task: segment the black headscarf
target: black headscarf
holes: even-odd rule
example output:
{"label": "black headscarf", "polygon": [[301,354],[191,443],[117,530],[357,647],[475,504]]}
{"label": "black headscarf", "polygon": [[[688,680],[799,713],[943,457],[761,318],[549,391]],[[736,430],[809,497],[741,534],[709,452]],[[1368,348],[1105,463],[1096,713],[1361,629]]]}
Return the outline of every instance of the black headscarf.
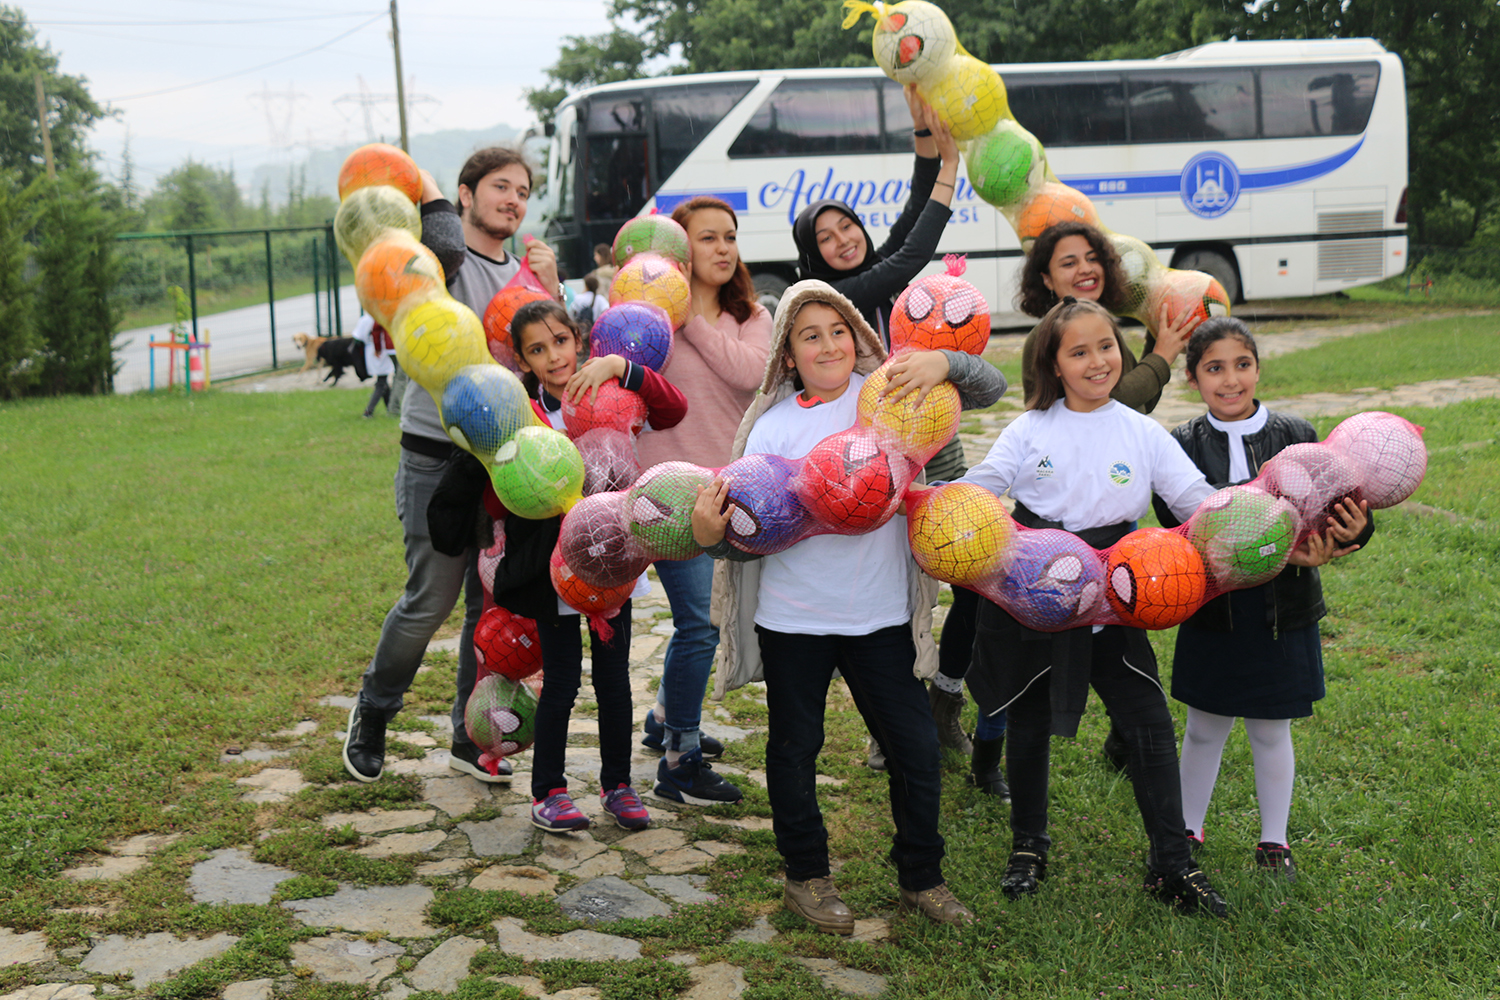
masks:
{"label": "black headscarf", "polygon": [[[839,281],[858,275],[872,267],[880,260],[869,234],[856,213],[843,202],[836,200],[820,200],[809,205],[795,218],[793,229],[794,241],[799,253],[798,265],[801,278],[822,280],[836,286]],[[849,270],[837,270],[828,265],[818,247],[814,223],[820,214],[829,209],[837,210],[854,222],[865,236],[866,252],[864,259],[857,267]]]}

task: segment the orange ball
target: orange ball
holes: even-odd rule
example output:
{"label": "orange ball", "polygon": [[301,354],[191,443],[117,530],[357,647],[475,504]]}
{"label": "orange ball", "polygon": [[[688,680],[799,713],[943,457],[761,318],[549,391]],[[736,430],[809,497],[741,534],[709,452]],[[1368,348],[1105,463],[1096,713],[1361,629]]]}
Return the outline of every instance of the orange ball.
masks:
{"label": "orange ball", "polygon": [[906,288],[897,299],[891,311],[889,325],[893,353],[906,349],[931,350],[949,349],[976,355],[981,355],[988,345],[991,326],[988,304],[977,288],[962,278],[949,275],[932,275],[918,280]]}
{"label": "orange ball", "polygon": [[1203,272],[1168,269],[1148,285],[1143,321],[1153,326],[1158,323],[1164,304],[1166,308],[1166,323],[1173,324],[1184,314],[1197,317],[1199,322],[1214,316],[1227,316],[1231,312],[1226,290],[1215,278]]}
{"label": "orange ball", "polygon": [[404,231],[394,231],[388,236],[373,243],[360,258],[355,273],[356,292],[362,305],[383,327],[389,328],[404,301],[419,295],[441,290],[445,287],[445,278],[440,263],[430,250]]}
{"label": "orange ball", "polygon": [[522,370],[513,348],[511,324],[515,314],[521,307],[532,302],[547,300],[551,297],[542,292],[520,285],[514,285],[502,289],[494,297],[486,308],[481,321],[490,353],[497,362],[517,373]]}
{"label": "orange ball", "polygon": [[596,587],[586,582],[569,567],[555,548],[549,560],[549,574],[554,589],[562,600],[571,607],[584,615],[610,617],[628,600],[637,580],[632,579],[617,587],[609,588]]}
{"label": "orange ball", "polygon": [[1106,566],[1106,597],[1112,609],[1125,625],[1147,629],[1164,629],[1180,624],[1193,614],[1203,603],[1207,590],[1207,575],[1202,559],[1196,550],[1180,533],[1149,527],[1139,529],[1125,536],[1109,550]]}
{"label": "orange ball", "polygon": [[1065,221],[1080,221],[1096,227],[1100,224],[1098,216],[1090,200],[1080,192],[1060,183],[1048,182],[1041,185],[1033,196],[1027,199],[1015,223],[1017,234],[1022,241],[1034,240],[1053,225]]}
{"label": "orange ball", "polygon": [[373,143],[358,148],[347,157],[341,168],[338,179],[338,193],[341,200],[354,190],[370,186],[385,185],[397,188],[414,203],[420,203],[423,184],[419,169],[410,156],[397,147],[382,143]]}

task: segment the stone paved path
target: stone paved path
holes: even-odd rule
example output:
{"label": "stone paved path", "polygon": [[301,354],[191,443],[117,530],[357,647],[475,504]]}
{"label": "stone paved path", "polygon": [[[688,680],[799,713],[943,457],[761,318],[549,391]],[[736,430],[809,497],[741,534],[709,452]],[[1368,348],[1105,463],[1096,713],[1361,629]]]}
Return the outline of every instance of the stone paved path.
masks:
{"label": "stone paved path", "polygon": [[[744,850],[727,835],[732,830],[769,830],[767,818],[719,819],[710,813],[648,800],[654,825],[636,834],[603,825],[597,782],[596,720],[579,714],[572,720],[566,770],[578,803],[595,824],[587,831],[559,836],[538,831],[529,823],[529,752],[516,757],[513,785],[487,785],[449,769],[444,736],[394,731],[391,737],[425,749],[420,759],[391,760],[389,771],[422,779],[421,805],[324,816],[328,828],[352,828],[358,838],[348,849],[364,856],[418,855],[428,858],[416,868],[419,881],[406,886],[341,886],[331,895],[280,904],[321,935],[296,944],[284,977],[235,983],[223,991],[224,1000],[268,1000],[303,979],[371,985],[387,1000],[401,1000],[417,990],[454,991],[473,957],[489,943],[531,962],[551,958],[630,959],[641,955],[641,942],[584,928],[559,935],[533,934],[516,918],[497,919],[483,938],[445,933],[427,921],[435,887],[505,890],[554,898],[566,913],[590,926],[623,917],[667,915],[677,907],[712,900],[703,870],[715,857]],[[0,929],[0,967],[26,965],[34,984],[0,996],[0,1000],[80,1000],[143,990],[232,947],[238,938],[224,933],[188,940],[168,934],[95,936],[88,946],[55,951],[41,933]],[[1312,394],[1274,404],[1305,416],[1404,406],[1442,406],[1462,399],[1500,397],[1500,377],[1476,376],[1380,390]],[[213,905],[270,904],[277,885],[295,873],[253,860],[245,849],[214,850],[191,868],[187,888],[194,901]],[[221,758],[249,802],[272,807],[310,786],[299,772],[281,763],[290,751],[253,743]],[[631,651],[632,692],[638,708],[649,704],[673,625],[658,584],[638,602]],[[175,836],[144,836],[109,844],[107,854],[64,873],[70,878],[105,883],[127,877],[175,841]],[[701,964],[692,952],[667,958],[690,969],[688,1000],[736,998],[748,988],[742,971],[726,963]],[[886,988],[883,978],[824,959],[799,959],[824,985],[852,996],[877,996]],[[1365,325],[1262,335],[1261,350],[1267,357],[1372,328]],[[1155,415],[1168,428],[1201,412],[1201,404],[1180,376],[1180,364]],[[978,416],[978,428],[962,436],[971,462],[980,460],[1002,428],[1021,411],[1017,408]],[[309,720],[271,735],[309,745],[341,741],[343,733]],[[718,705],[705,716],[704,730],[728,742],[752,733]],[[632,759],[632,780],[639,789],[652,786],[659,757],[640,751]],[[763,916],[732,939],[762,944],[778,933]],[[859,920],[855,939],[878,942],[890,932],[884,919]],[[540,980],[526,976],[499,977],[534,997],[547,997]],[[764,784],[764,773],[717,767],[740,785]],[[265,392],[318,386],[311,376],[292,374]],[[551,993],[556,1000],[598,997],[591,987]],[[1019,350],[1020,336],[995,337],[991,349]],[[474,823],[460,818],[486,806],[499,818]],[[323,700],[332,709],[348,709],[353,692]],[[433,642],[429,653],[452,652],[456,639]],[[701,819],[722,827],[727,839],[706,835]],[[78,909],[88,917],[108,914],[106,905]],[[445,734],[445,715],[426,718]]]}

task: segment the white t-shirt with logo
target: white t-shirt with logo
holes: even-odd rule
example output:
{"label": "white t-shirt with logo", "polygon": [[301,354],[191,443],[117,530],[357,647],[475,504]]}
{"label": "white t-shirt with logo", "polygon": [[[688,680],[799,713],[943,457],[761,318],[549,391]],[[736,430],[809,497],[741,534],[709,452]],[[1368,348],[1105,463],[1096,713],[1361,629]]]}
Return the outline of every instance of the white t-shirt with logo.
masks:
{"label": "white t-shirt with logo", "polygon": [[1045,411],[1028,410],[1006,428],[983,460],[958,481],[979,484],[999,496],[1006,492],[1040,517],[1062,523],[1067,530],[1076,531],[1137,520],[1149,510],[1152,492],[1161,496],[1179,519],[1185,521],[1213,489],[1175,440],[1156,421],[1113,400],[1089,413],[1071,411],[1062,398]]}
{"label": "white t-shirt with logo", "polygon": [[[906,516],[898,515],[876,531],[861,535],[815,535],[763,560],[754,622],[758,625],[782,633],[820,635],[862,635],[910,621],[908,578],[910,560]],[[858,396],[865,377],[855,372],[846,390],[838,399],[811,407],[800,406],[797,396],[788,397],[767,410],[755,423],[746,439],[745,454],[769,454],[800,460],[825,438],[855,425]]]}

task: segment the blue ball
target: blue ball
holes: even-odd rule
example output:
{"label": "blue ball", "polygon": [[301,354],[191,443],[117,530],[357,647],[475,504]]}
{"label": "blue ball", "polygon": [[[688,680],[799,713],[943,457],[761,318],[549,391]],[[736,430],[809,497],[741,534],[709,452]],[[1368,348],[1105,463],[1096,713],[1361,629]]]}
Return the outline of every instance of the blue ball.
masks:
{"label": "blue ball", "polygon": [[630,301],[617,304],[604,311],[595,322],[590,335],[590,353],[592,357],[617,355],[658,372],[665,366],[672,352],[673,336],[671,321],[665,310],[647,302]]}
{"label": "blue ball", "polygon": [[773,455],[758,454],[741,457],[720,471],[719,475],[727,484],[730,503],[735,507],[725,535],[735,547],[752,554],[767,555],[784,550],[805,536],[813,525],[813,520],[793,491],[792,482],[801,464]]}
{"label": "blue ball", "polygon": [[462,369],[445,385],[440,404],[440,414],[445,429],[454,442],[488,464],[493,462],[495,454],[521,428],[535,423],[535,416],[525,389],[513,373],[498,364],[468,366]]}
{"label": "blue ball", "polygon": [[1104,564],[1098,552],[1072,533],[1055,529],[1019,530],[999,588],[998,602],[1024,626],[1040,631],[1053,632],[1089,624],[1098,614],[1104,590]]}

